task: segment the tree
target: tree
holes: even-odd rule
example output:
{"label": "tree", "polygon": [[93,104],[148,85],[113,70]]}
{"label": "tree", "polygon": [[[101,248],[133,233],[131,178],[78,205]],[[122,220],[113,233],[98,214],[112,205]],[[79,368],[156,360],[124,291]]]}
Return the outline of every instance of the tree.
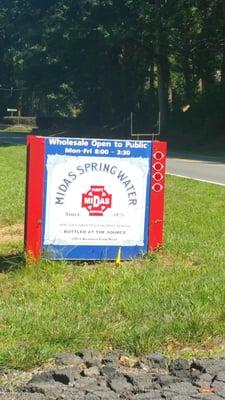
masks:
{"label": "tree", "polygon": [[[2,62],[0,66],[1,82],[5,87],[20,89],[11,96],[17,103],[22,102],[24,113],[51,115],[74,116],[81,114],[92,123],[104,125],[118,123],[129,117],[131,111],[138,115],[140,123],[150,125],[150,113],[153,121],[160,109],[162,126],[166,126],[171,110],[178,110],[182,104],[200,102],[203,92],[209,93],[215,85],[220,88],[224,87],[225,77],[224,37],[225,33],[225,9],[224,0],[138,0],[47,0],[8,0],[2,0],[2,8],[0,14],[1,29],[0,34]],[[202,83],[202,94],[199,90],[199,83]]]}

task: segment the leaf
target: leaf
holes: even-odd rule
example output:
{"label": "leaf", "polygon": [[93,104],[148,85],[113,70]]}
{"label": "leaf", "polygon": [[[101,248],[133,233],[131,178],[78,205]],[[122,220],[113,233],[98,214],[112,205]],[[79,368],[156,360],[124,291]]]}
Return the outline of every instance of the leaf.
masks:
{"label": "leaf", "polygon": [[126,356],[122,355],[121,357],[120,355],[119,362],[121,366],[124,366],[132,368],[136,366],[138,362],[138,359],[134,358],[130,358]]}
{"label": "leaf", "polygon": [[199,393],[213,393],[214,392],[214,388],[212,387],[201,387],[198,389]]}

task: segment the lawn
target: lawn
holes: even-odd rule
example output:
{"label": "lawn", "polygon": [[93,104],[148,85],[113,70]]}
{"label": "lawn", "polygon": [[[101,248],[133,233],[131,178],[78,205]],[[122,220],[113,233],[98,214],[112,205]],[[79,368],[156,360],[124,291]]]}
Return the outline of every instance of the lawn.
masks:
{"label": "lawn", "polygon": [[[171,356],[175,354],[185,356],[225,354],[224,344],[225,330],[225,208],[225,188],[173,177],[167,177],[166,202],[165,245],[161,250],[138,261],[125,262],[118,268],[112,263],[81,264],[41,260],[37,265],[25,265],[23,259],[23,247],[22,240],[4,241],[0,244],[0,255],[2,270],[0,277],[1,306],[0,311],[0,367],[28,368],[42,364],[62,350],[77,350],[81,348],[94,348],[99,349],[118,348],[127,353],[139,355],[147,352],[162,351]],[[25,173],[25,147],[0,147],[1,186],[0,195],[1,203],[0,226],[23,224]]]}
{"label": "lawn", "polygon": [[0,226],[7,224],[23,223],[24,215],[25,184],[25,174],[26,152],[25,146],[4,146],[0,148],[0,169],[1,173],[0,188]]}

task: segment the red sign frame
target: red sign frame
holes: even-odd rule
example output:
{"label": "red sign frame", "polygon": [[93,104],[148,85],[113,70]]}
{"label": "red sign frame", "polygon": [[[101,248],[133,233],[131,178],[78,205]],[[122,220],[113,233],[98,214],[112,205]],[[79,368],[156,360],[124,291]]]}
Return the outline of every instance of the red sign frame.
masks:
{"label": "red sign frame", "polygon": [[[44,181],[45,159],[45,138],[34,136],[28,136],[27,141],[27,163],[26,194],[25,217],[25,251],[27,256],[37,261],[41,258],[42,248],[42,223],[44,203]],[[150,206],[149,219],[148,242],[148,251],[154,251],[163,245],[164,210],[165,184],[165,180],[167,149],[167,143],[162,141],[152,141],[152,170],[150,186]]]}

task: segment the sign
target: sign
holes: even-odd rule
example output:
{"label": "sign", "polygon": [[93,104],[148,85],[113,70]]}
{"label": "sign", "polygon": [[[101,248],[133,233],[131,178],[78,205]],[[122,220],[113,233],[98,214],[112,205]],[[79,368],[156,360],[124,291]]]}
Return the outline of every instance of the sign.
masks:
{"label": "sign", "polygon": [[15,109],[7,108],[7,111],[10,112],[17,112],[19,110]]}
{"label": "sign", "polygon": [[[163,212],[161,205],[163,201],[165,169],[165,142],[122,140],[63,138],[50,137],[46,138],[29,136],[28,141],[28,160],[25,245],[27,253],[31,252],[35,258],[42,256],[53,259],[81,259],[85,260],[100,259],[115,259],[121,247],[121,259],[129,259],[145,254],[152,247],[162,245],[162,238],[157,238],[155,246],[153,240],[150,236],[152,229],[150,221],[154,208],[154,195],[156,199],[162,198],[156,208]],[[37,158],[40,167],[37,172]],[[162,228],[162,214],[159,220]],[[162,150],[157,150],[157,146],[161,146]],[[153,233],[158,229],[153,226]]]}

